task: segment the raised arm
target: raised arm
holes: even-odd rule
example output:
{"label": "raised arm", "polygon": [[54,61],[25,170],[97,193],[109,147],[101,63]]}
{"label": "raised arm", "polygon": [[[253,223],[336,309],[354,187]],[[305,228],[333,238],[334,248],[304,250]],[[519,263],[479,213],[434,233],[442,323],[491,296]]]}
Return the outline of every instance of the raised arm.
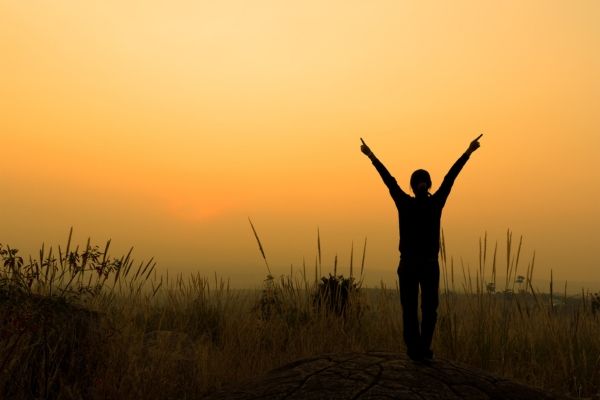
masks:
{"label": "raised arm", "polygon": [[468,160],[471,154],[475,151],[480,147],[479,139],[484,135],[482,134],[472,141],[467,149],[459,159],[455,162],[446,175],[440,187],[436,193],[437,196],[441,196],[444,202],[448,196],[455,180],[458,175]]}
{"label": "raised arm", "polygon": [[408,196],[399,186],[395,178],[391,175],[387,169],[379,160],[371,150],[361,138],[362,145],[361,146],[361,150],[371,161],[380,175],[383,181],[388,188],[394,200],[397,200],[401,196]]}

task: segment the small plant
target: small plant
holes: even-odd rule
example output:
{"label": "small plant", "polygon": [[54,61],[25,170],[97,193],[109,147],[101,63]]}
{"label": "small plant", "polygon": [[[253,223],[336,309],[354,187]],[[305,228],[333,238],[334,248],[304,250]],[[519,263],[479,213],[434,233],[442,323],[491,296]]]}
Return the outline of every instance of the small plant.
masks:
{"label": "small plant", "polygon": [[319,309],[324,308],[328,311],[340,316],[345,316],[352,303],[353,296],[358,292],[359,288],[353,277],[346,278],[342,275],[336,276],[329,273],[329,277],[322,277],[316,289],[314,299],[314,303]]}
{"label": "small plant", "polygon": [[255,308],[259,313],[262,320],[269,320],[276,315],[281,315],[282,311],[282,301],[279,289],[278,288],[272,275],[269,273],[264,281],[264,286],[259,301]]}
{"label": "small plant", "polygon": [[250,218],[248,218],[252,230],[258,245],[259,250],[267,268],[267,276],[264,282],[264,287],[259,301],[254,310],[258,310],[262,319],[267,321],[277,314],[281,314],[282,308],[279,292],[273,276],[270,269],[264,249],[257,232]]}
{"label": "small plant", "polygon": [[600,312],[600,292],[596,292],[598,293],[592,293],[591,296],[591,308],[592,312],[594,315],[598,312]]}

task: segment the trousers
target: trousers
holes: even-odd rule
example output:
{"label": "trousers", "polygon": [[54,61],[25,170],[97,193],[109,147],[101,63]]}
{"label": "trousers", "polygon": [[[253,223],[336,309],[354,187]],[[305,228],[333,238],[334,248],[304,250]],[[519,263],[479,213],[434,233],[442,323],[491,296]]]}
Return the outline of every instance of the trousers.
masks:
{"label": "trousers", "polygon": [[[399,277],[400,299],[402,308],[403,336],[407,349],[408,354],[417,356],[432,355],[431,346],[437,318],[437,310],[439,303],[439,286],[440,270],[438,261],[437,257],[414,259],[401,259],[397,272]],[[421,323],[419,324],[418,308],[419,298],[419,287],[421,294]]]}

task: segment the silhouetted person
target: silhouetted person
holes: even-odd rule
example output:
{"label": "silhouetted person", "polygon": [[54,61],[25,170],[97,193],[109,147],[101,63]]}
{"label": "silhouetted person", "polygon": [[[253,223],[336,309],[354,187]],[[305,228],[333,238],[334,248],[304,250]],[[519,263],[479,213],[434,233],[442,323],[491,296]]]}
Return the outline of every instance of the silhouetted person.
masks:
{"label": "silhouetted person", "polygon": [[[451,167],[438,190],[433,194],[428,193],[432,183],[428,172],[421,169],[414,171],[409,182],[415,197],[410,196],[401,189],[396,180],[362,140],[361,151],[369,157],[389,190],[398,210],[400,239],[399,248],[401,256],[397,272],[399,277],[400,297],[403,313],[403,335],[409,357],[414,360],[432,359],[433,355],[431,344],[437,318],[439,280],[440,273],[438,259],[440,244],[440,223],[442,210],[456,178],[472,153],[480,147],[479,141],[482,135],[471,142],[467,150]],[[418,307],[419,285],[421,290],[421,323],[419,328]]]}

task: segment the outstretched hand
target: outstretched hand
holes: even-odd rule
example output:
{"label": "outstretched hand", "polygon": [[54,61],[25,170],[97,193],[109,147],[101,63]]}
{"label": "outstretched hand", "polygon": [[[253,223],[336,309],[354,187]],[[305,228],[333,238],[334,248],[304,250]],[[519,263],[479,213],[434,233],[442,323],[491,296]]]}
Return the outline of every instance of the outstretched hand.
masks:
{"label": "outstretched hand", "polygon": [[362,153],[363,153],[369,157],[371,157],[373,154],[371,150],[366,144],[362,138],[360,138],[361,142],[362,142],[361,149]]}
{"label": "outstretched hand", "polygon": [[466,153],[470,155],[480,147],[479,139],[484,135],[482,134],[481,133],[478,137],[471,142],[466,152]]}

